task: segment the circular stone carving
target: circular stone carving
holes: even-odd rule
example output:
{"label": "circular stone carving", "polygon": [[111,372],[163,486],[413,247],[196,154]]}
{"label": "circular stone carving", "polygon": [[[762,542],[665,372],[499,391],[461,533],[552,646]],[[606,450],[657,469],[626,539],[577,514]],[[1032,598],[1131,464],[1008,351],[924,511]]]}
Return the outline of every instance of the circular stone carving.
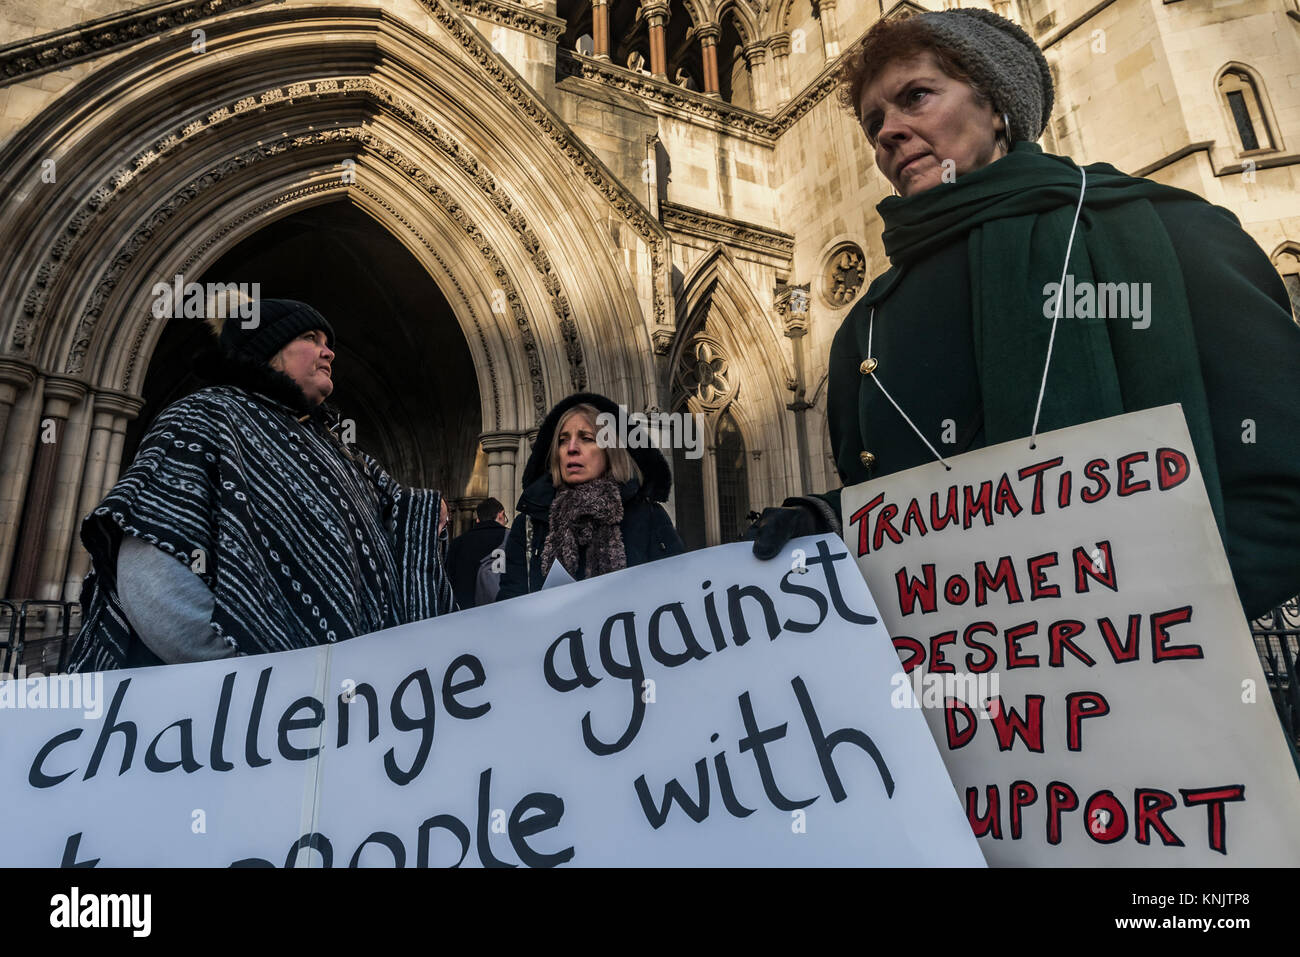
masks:
{"label": "circular stone carving", "polygon": [[862,287],[866,271],[866,261],[864,253],[859,246],[853,243],[842,243],[834,248],[829,255],[822,273],[822,293],[828,303],[835,307],[846,306],[856,298]]}
{"label": "circular stone carving", "polygon": [[716,344],[703,338],[698,338],[692,342],[683,356],[680,376],[683,387],[703,404],[707,406],[717,405],[730,391],[728,361]]}

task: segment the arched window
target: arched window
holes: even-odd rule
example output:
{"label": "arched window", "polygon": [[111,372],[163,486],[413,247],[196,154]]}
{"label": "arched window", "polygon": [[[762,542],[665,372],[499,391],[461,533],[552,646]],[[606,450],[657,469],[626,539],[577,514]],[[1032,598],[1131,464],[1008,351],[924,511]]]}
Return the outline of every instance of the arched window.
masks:
{"label": "arched window", "polygon": [[747,109],[755,109],[755,100],[749,64],[744,54],[744,42],[735,22],[735,14],[729,11],[723,18],[720,37],[718,43],[719,79],[719,91],[722,99],[736,106]]}
{"label": "arched window", "polygon": [[730,412],[724,411],[717,421],[715,427],[715,442],[720,534],[722,543],[734,542],[740,540],[748,526],[747,516],[750,509],[749,501],[745,443],[738,427]]}
{"label": "arched window", "polygon": [[1274,255],[1273,262],[1281,275],[1290,299],[1293,316],[1300,323],[1300,244],[1288,243]]}
{"label": "arched window", "polygon": [[675,361],[673,409],[680,412],[694,412],[701,446],[692,451],[703,456],[691,459],[684,450],[673,450],[675,518],[683,542],[691,548],[737,541],[748,527],[749,498],[746,444],[736,420],[729,410],[737,392],[724,345],[702,328],[685,343]]}
{"label": "arched window", "polygon": [[1222,74],[1218,82],[1218,89],[1235,129],[1240,153],[1274,148],[1273,140],[1255,81],[1244,69],[1229,69]]}
{"label": "arched window", "polygon": [[665,44],[667,64],[667,76],[671,82],[688,89],[699,91],[704,89],[704,72],[701,45],[696,36],[696,26],[689,8],[680,0],[672,0],[670,7],[670,17],[665,28]]}
{"label": "arched window", "polygon": [[[560,45],[586,55],[590,55],[590,45],[593,26],[592,5],[590,0],[557,0],[556,16],[566,21],[565,31],[560,40]],[[582,43],[584,35],[588,39],[586,44]]]}
{"label": "arched window", "polygon": [[641,15],[641,7],[639,3],[616,2],[607,4],[610,53],[613,65],[648,73],[651,67],[648,28],[647,22]]}

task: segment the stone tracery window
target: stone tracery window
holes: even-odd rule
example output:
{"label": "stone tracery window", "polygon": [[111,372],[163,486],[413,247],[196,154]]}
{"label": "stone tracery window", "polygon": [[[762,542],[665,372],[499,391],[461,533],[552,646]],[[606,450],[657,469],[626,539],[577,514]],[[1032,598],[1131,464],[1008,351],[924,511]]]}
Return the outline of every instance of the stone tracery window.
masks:
{"label": "stone tracery window", "polygon": [[737,396],[736,383],[732,380],[731,363],[721,344],[702,331],[685,344],[674,375],[674,410],[697,413],[703,418],[703,457],[690,459],[682,449],[673,449],[674,496],[677,528],[688,549],[735,541],[745,532],[750,505],[746,443],[732,410]]}
{"label": "stone tracery window", "polygon": [[709,340],[697,337],[683,358],[680,378],[687,391],[694,395],[700,403],[706,406],[716,405],[729,394],[728,361],[717,345]]}

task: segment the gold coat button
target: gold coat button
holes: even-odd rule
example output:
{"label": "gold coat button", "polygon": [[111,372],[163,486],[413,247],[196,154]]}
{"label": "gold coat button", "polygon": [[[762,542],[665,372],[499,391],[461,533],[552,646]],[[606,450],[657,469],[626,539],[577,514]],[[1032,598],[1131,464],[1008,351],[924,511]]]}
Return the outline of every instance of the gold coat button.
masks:
{"label": "gold coat button", "polygon": [[864,451],[860,453],[860,460],[863,466],[867,468],[871,468],[876,460],[876,456],[868,451]]}
{"label": "gold coat button", "polygon": [[874,357],[867,357],[860,365],[860,372],[865,375],[872,374],[878,366],[878,360]]}

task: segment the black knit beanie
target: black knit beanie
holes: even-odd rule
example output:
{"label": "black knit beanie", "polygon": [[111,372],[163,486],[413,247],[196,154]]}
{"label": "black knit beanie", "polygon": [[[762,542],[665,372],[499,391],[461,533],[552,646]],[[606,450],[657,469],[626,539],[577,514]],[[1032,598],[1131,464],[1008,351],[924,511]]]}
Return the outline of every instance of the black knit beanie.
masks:
{"label": "black knit beanie", "polygon": [[254,302],[254,319],[243,320],[237,313],[222,323],[218,339],[220,351],[229,358],[245,359],[260,363],[267,363],[288,343],[303,333],[318,329],[324,331],[330,348],[334,347],[335,338],[332,326],[319,312],[309,305],[295,300],[273,299],[262,299]]}

